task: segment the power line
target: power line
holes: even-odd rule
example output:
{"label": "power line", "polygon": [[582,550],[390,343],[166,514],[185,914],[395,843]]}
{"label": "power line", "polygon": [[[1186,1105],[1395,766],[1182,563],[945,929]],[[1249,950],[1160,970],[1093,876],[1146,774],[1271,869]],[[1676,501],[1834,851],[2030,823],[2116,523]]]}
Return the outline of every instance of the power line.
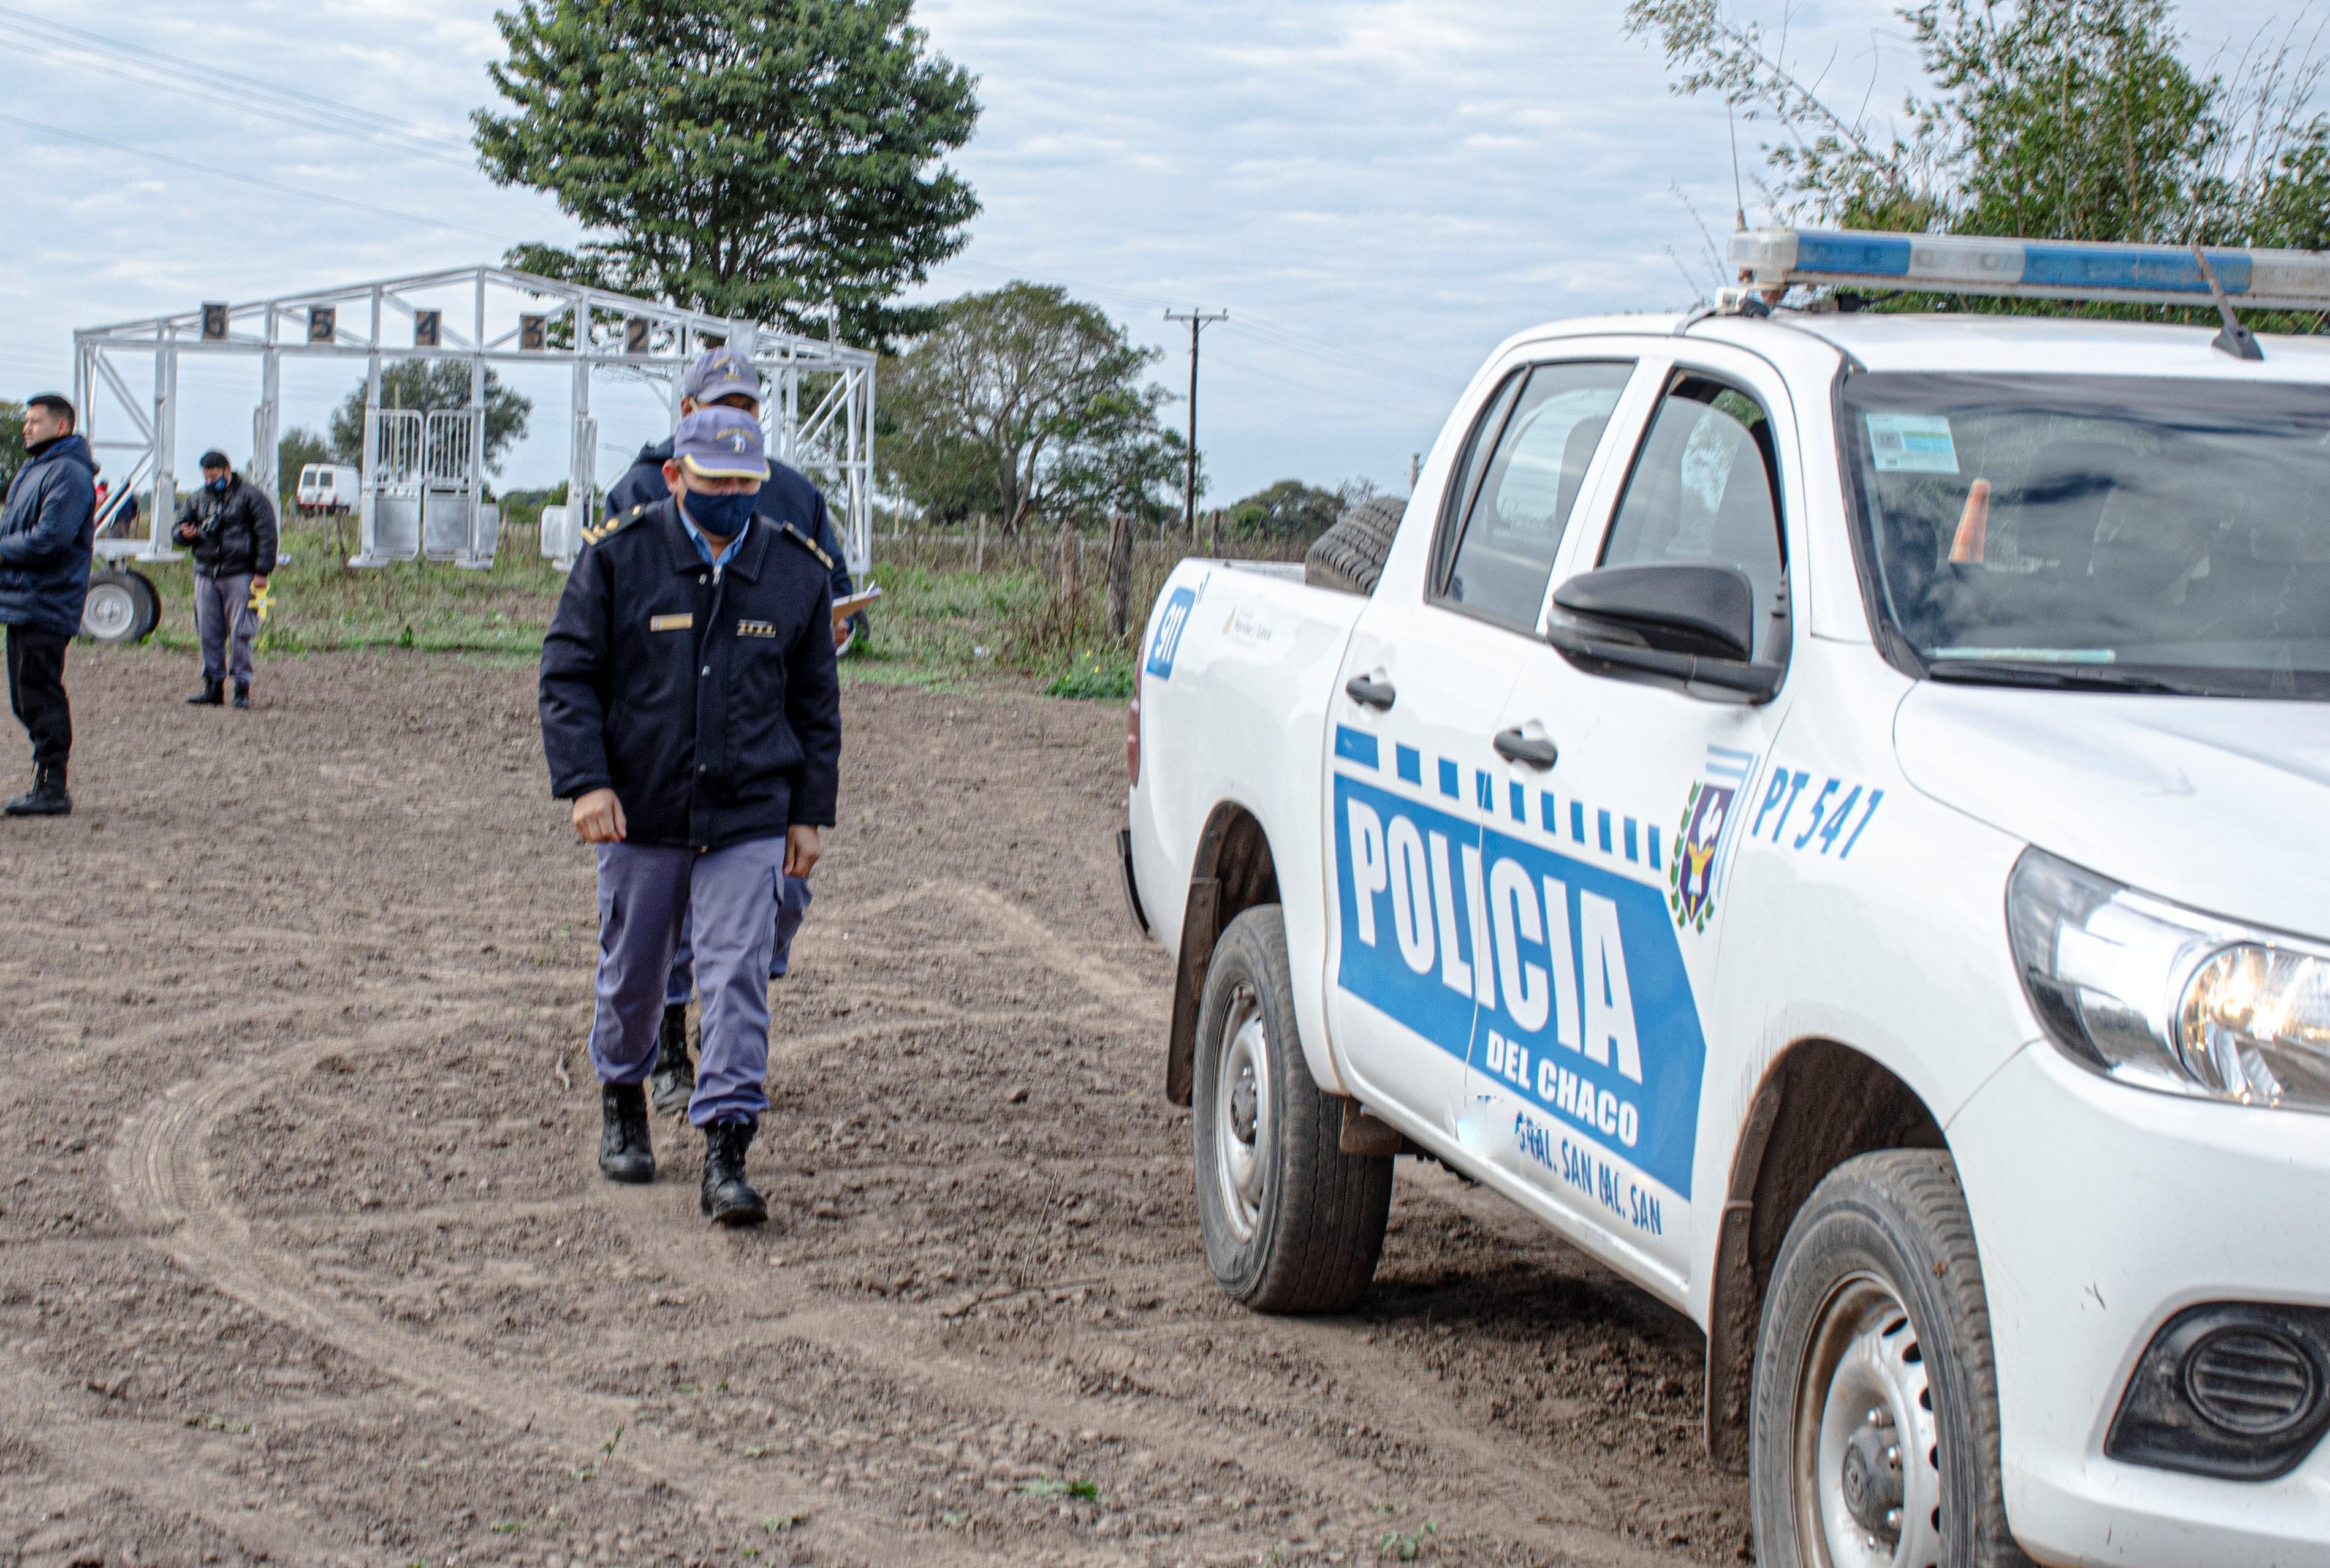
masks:
{"label": "power line", "polygon": [[253,175],[116,142],[0,111],[0,120],[66,137],[115,152],[126,154],[196,172],[233,180],[310,201],[317,201],[446,231],[468,233],[512,244],[519,243],[514,237],[296,186]]}
{"label": "power line", "polygon": [[1203,326],[1227,319],[1227,310],[1208,313],[1194,307],[1190,311],[1179,314],[1169,308],[1163,314],[1167,321],[1187,321],[1190,329],[1190,369],[1189,402],[1188,476],[1185,495],[1185,522],[1193,541],[1196,535],[1196,507],[1198,458],[1198,410],[1199,342]]}
{"label": "power line", "polygon": [[72,27],[12,6],[0,5],[0,17],[48,43],[60,43],[138,62],[143,68],[205,86],[226,81],[242,90],[340,118],[370,121],[373,128],[450,147],[466,147],[466,143],[431,128],[359,108],[336,99],[207,65],[196,70],[168,54],[103,34]]}
{"label": "power line", "polygon": [[9,24],[0,19],[0,43],[23,53],[62,61],[107,74],[120,73],[141,85],[156,87],[257,117],[268,118],[305,130],[344,137],[393,151],[466,167],[474,165],[474,156],[433,145],[417,143],[402,133],[383,132],[354,124],[338,124],[321,118],[320,114],[277,106],[195,82],[175,80],[141,61],[106,63],[98,52],[77,45],[60,46],[8,36]]}

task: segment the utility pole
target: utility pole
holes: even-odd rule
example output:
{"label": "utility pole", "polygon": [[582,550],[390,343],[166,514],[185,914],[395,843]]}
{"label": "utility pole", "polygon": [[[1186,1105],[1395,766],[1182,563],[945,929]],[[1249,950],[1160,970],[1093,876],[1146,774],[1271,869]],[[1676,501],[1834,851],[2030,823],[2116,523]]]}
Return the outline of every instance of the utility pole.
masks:
{"label": "utility pole", "polygon": [[1227,310],[1208,313],[1198,307],[1186,314],[1167,310],[1163,317],[1169,321],[1187,321],[1190,331],[1190,374],[1189,404],[1188,474],[1185,493],[1185,524],[1193,545],[1197,536],[1196,506],[1198,456],[1197,430],[1199,345],[1200,334],[1205,326],[1228,318]]}

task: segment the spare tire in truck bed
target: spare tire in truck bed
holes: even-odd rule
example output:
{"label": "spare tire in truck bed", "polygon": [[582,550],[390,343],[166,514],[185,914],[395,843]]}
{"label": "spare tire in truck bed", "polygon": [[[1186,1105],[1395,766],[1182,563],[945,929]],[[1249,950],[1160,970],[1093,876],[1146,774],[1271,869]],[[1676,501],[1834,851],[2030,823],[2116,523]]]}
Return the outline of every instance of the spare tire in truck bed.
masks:
{"label": "spare tire in truck bed", "polygon": [[1305,555],[1304,574],[1308,585],[1360,594],[1372,594],[1404,514],[1406,499],[1377,496],[1351,509],[1312,544]]}

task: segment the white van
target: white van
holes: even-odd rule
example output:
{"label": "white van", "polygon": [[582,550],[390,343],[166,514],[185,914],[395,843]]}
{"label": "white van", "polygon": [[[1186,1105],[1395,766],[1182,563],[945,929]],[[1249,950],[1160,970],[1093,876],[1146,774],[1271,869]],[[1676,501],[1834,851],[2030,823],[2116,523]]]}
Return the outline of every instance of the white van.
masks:
{"label": "white van", "polygon": [[328,514],[353,511],[358,504],[359,470],[355,466],[312,463],[302,467],[296,489],[295,501],[299,511],[305,514]]}

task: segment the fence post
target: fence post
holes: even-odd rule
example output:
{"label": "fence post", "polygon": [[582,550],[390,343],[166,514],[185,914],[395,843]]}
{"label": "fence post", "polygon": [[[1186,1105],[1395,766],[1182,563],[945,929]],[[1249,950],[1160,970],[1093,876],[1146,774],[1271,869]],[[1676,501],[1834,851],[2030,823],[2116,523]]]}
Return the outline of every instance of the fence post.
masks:
{"label": "fence post", "polygon": [[1133,556],[1133,537],[1132,519],[1128,515],[1119,514],[1112,517],[1105,571],[1106,581],[1106,619],[1109,636],[1121,645],[1129,634]]}
{"label": "fence post", "polygon": [[986,515],[982,513],[979,515],[976,550],[974,560],[974,574],[983,574],[987,543],[988,521]]}

